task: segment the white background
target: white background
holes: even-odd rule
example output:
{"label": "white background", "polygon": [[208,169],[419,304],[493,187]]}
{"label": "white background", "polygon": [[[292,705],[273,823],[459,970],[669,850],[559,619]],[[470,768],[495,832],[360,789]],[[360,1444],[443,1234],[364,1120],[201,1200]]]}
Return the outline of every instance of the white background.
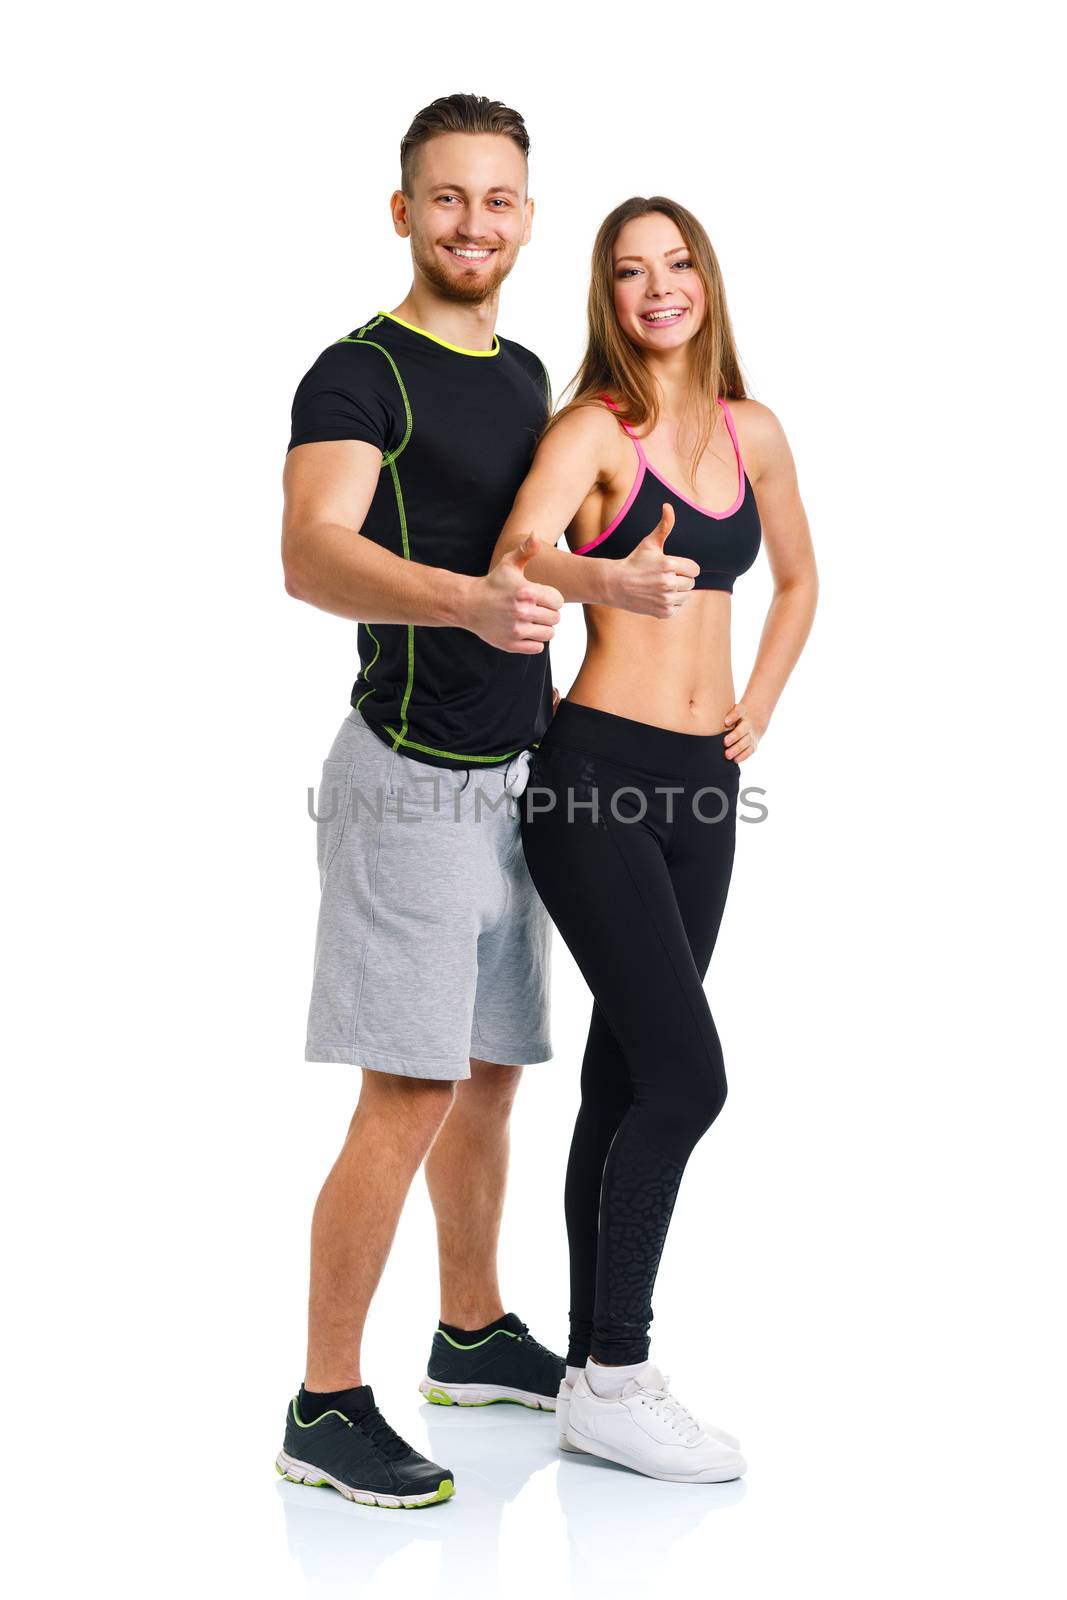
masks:
{"label": "white background", "polygon": [[[19,1594],[218,1595],[711,1593],[732,1597],[1061,1594],[1064,1429],[1059,1217],[1063,1127],[1059,711],[1052,660],[1062,609],[1062,263],[1053,238],[1057,79],[1044,6],[697,5],[38,7],[16,20],[4,67],[7,251],[4,649],[10,1108],[5,1129],[7,1559]],[[630,193],[667,192],[697,212],[716,244],[750,390],[780,416],[793,448],[824,582],[815,633],[745,780],[767,788],[769,822],[746,828],[709,989],[727,1057],[731,1099],[688,1169],[657,1288],[653,1352],[691,1407],[741,1434],[751,1470],[741,1487],[674,1487],[554,1454],[551,1420],[511,1408],[429,1414],[416,1393],[437,1311],[430,1209],[416,1184],[369,1328],[365,1373],[397,1428],[458,1471],[457,1499],[422,1514],[373,1513],[275,1478],[284,1408],[302,1373],[308,1222],[357,1095],[356,1071],[301,1059],[317,896],[314,831],[304,807],[355,677],[355,628],[286,597],[279,561],[280,477],[294,385],[322,347],[406,292],[409,260],[387,217],[399,137],[420,105],[459,88],[502,98],[524,112],[533,138],[534,237],[505,289],[500,329],[541,353],[559,392],[579,361],[591,239],[604,213]],[[566,1338],[562,1177],[589,999],[557,939],[553,1063],[530,1069],[519,1102],[503,1249],[505,1298],[549,1344]],[[743,684],[770,593],[764,565],[736,592],[734,660]],[[556,682],[570,684],[584,637],[576,608],[553,646]]]}

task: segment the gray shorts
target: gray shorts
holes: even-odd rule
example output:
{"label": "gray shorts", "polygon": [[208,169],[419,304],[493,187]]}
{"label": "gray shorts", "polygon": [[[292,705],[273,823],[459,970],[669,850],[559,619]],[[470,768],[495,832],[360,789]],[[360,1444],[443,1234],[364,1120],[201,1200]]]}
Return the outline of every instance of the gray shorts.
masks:
{"label": "gray shorts", "polygon": [[447,770],[420,763],[386,745],[353,710],[342,724],[324,766],[316,810],[321,897],[305,1060],[349,1063],[402,1076],[443,1080],[468,1078],[470,1057],[503,1064],[542,1062],[553,1056],[549,1030],[551,923],[528,874],[521,844],[517,795],[525,786],[530,756],[525,750],[504,767]]}

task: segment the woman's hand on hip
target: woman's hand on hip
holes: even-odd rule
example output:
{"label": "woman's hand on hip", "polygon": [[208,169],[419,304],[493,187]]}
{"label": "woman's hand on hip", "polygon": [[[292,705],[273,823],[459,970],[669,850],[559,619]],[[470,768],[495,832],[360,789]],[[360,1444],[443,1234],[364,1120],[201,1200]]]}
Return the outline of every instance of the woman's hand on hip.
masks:
{"label": "woman's hand on hip", "polygon": [[740,763],[754,754],[765,730],[765,724],[759,722],[746,709],[743,703],[737,702],[724,717],[727,729],[724,739],[724,746],[727,757]]}

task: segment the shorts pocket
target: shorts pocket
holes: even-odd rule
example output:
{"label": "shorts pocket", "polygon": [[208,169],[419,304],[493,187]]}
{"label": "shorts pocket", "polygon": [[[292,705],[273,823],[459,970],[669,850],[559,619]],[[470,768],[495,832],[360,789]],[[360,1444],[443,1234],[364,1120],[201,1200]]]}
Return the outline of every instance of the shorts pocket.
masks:
{"label": "shorts pocket", "polygon": [[323,762],[322,778],[316,803],[317,861],[321,887],[324,881],[342,840],[349,816],[352,782],[352,763],[328,759]]}
{"label": "shorts pocket", "polygon": [[470,769],[446,769],[415,761],[410,758],[398,757],[391,771],[386,800],[387,815],[394,821],[405,824],[426,821],[455,820],[457,807],[456,795],[465,795],[471,776]]}

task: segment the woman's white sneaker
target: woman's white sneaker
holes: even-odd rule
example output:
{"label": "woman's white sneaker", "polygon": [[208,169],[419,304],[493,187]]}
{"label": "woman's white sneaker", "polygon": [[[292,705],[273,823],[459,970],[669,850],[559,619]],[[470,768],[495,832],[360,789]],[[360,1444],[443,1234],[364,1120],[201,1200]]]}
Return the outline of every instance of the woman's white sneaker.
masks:
{"label": "woman's white sneaker", "polygon": [[570,1404],[574,1386],[564,1378],[561,1382],[556,1401],[556,1415],[559,1432],[559,1448],[564,1451],[574,1453],[586,1453],[581,1446],[571,1443],[568,1439],[567,1434]]}
{"label": "woman's white sneaker", "polygon": [[[556,1401],[556,1415],[559,1433],[559,1449],[571,1453],[589,1453],[580,1446],[568,1440],[567,1433],[570,1405],[574,1385],[565,1378],[561,1382]],[[708,1425],[706,1431],[710,1437],[729,1449],[740,1450],[740,1440],[726,1430]]]}
{"label": "woman's white sneaker", "polygon": [[594,1394],[584,1373],[575,1380],[566,1410],[566,1435],[569,1448],[600,1456],[648,1476],[668,1481],[709,1483],[730,1481],[743,1475],[748,1467],[736,1443],[727,1444],[712,1430],[705,1427],[670,1393],[668,1380],[650,1363],[640,1377],[629,1380],[618,1397],[605,1398]]}

